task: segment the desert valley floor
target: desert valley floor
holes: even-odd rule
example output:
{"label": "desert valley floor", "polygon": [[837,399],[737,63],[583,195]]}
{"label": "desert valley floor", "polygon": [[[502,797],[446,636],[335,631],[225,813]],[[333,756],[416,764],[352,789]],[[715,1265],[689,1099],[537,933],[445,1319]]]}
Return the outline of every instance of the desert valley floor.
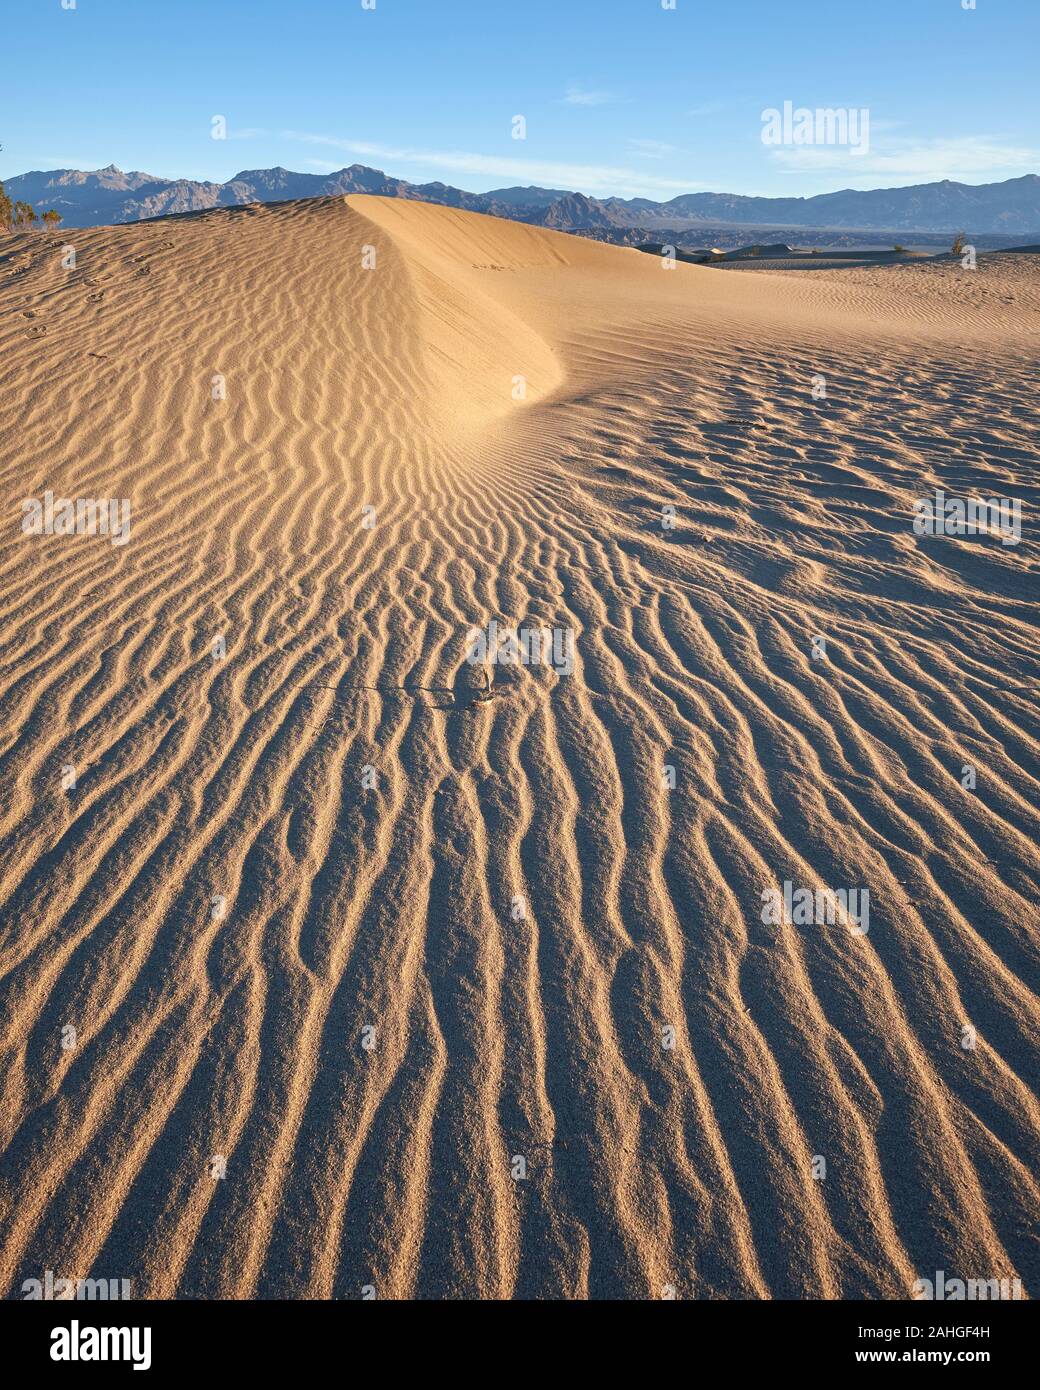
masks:
{"label": "desert valley floor", "polygon": [[[776,275],[699,268],[522,225],[402,200],[356,197],[219,210],[115,228],[0,237],[0,1292],[44,1276],[129,1278],[136,1296],[195,1298],[902,1298],[921,1277],[1020,1278],[1026,1296],[1040,1291],[1040,1003],[1040,671],[1037,429],[1040,259],[1030,254]],[[488,699],[466,654],[467,633],[493,622],[571,632],[574,667],[498,665]],[[914,534],[914,502],[935,493],[1021,499],[1023,539]],[[52,496],[130,500],[130,539],[25,533],[23,503]],[[766,920],[763,894],[788,884],[869,890],[869,930]]]}

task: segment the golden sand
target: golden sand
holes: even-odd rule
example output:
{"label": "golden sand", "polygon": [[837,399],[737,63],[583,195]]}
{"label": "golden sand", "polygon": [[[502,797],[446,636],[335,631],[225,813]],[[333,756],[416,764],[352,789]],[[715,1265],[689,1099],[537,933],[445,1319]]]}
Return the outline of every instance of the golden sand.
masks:
{"label": "golden sand", "polygon": [[[1040,296],[1035,256],[784,274],[717,272],[438,206],[357,196],[224,210],[128,226],[0,238],[0,477],[3,494],[0,678],[0,1290],[44,1274],[129,1278],[138,1297],[318,1297],[901,1297],[934,1272],[1040,1282],[1038,1246],[1038,719],[1036,375]],[[1023,539],[914,535],[913,503],[935,492],[1023,499]],[[499,664],[484,683],[466,657],[467,633],[492,621],[572,634],[573,669]],[[869,891],[869,930],[765,920],[762,894],[789,884]],[[22,534],[23,501],[129,498],[130,538]]]}

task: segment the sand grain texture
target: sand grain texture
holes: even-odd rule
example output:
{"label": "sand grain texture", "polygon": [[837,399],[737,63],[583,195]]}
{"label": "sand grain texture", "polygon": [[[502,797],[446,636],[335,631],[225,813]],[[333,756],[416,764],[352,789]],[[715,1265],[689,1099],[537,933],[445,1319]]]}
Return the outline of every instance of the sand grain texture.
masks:
{"label": "sand grain texture", "polygon": [[[0,1286],[11,1297],[48,1267],[63,1276],[125,1277],[145,1297],[461,1297],[904,1297],[918,1276],[1016,1277],[1038,1287],[1038,684],[1035,385],[1040,305],[1035,257],[984,257],[975,279],[956,265],[749,275],[689,266],[447,208],[368,197],[242,208],[69,234],[77,269],[61,268],[61,237],[11,236],[0,243],[0,474],[5,522],[0,560],[0,1047]],[[575,669],[499,668],[491,700],[475,700],[464,636],[490,620],[573,629]],[[936,489],[1023,499],[1024,540],[914,536],[911,503]],[[870,933],[762,923],[761,893],[782,882],[870,888]],[[130,497],[131,541],[19,534],[22,498]],[[827,375],[828,400],[811,399],[814,372]]]}

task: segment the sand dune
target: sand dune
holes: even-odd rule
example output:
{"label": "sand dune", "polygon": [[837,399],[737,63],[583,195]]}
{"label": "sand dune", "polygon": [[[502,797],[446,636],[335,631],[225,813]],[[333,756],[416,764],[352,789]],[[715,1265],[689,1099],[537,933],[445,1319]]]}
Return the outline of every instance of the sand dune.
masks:
{"label": "sand dune", "polygon": [[[129,1278],[143,1297],[670,1297],[905,1298],[918,1277],[1020,1278],[1028,1295],[1040,1286],[1037,1066],[1040,849],[1035,384],[1040,305],[1035,260],[755,275],[691,266],[443,207],[357,196],[233,209],[127,226],[0,239],[0,471],[6,520],[0,562],[0,1048],[0,1287],[12,1298],[41,1274]],[[913,503],[935,492],[1022,500],[1023,539],[914,535]],[[498,665],[487,700],[465,642],[491,621],[573,634],[573,667]],[[130,499],[130,538],[22,534],[23,500]],[[763,895],[785,884],[869,891],[869,929],[768,920]]]}

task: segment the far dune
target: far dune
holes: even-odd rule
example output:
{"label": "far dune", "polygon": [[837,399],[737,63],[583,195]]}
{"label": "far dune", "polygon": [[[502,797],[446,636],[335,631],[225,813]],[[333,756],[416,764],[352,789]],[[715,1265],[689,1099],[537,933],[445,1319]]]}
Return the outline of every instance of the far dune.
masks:
{"label": "far dune", "polygon": [[[161,1298],[569,1298],[906,1298],[920,1277],[1015,1278],[1037,1293],[1040,791],[1036,384],[1040,275],[1030,255],[781,273],[686,265],[513,222],[400,199],[354,196],[208,211],[124,226],[0,236],[0,475],[5,523],[0,561],[0,1289],[11,1298],[42,1271],[132,1279],[135,1295]],[[1022,538],[915,534],[914,503],[935,494],[1020,500]],[[130,499],[130,538],[23,532],[24,503],[54,499]],[[771,919],[763,903],[787,884],[869,892],[869,930]],[[570,634],[556,664],[472,664],[466,644],[491,623]]]}

